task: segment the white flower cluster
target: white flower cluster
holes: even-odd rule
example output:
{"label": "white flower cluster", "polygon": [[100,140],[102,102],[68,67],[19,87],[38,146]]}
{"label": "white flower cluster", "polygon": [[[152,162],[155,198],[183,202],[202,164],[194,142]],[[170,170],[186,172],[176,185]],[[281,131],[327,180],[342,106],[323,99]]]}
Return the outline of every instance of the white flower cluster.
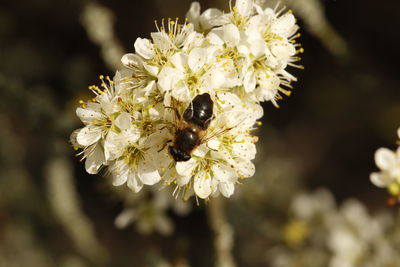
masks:
{"label": "white flower cluster", "polygon": [[[375,160],[376,164],[380,170],[380,172],[371,173],[370,178],[371,182],[378,187],[387,188],[389,192],[394,198],[389,198],[389,205],[393,205],[400,200],[400,145],[395,152],[386,148],[380,148],[376,151],[375,156]],[[400,140],[400,129],[398,129],[398,136]]]}
{"label": "white flower cluster", "polygon": [[[347,199],[338,208],[333,196],[329,191],[320,189],[311,194],[300,194],[293,199],[291,207],[292,219],[286,226],[284,232],[286,244],[273,248],[269,253],[273,266],[295,266],[299,267],[306,266],[351,267],[397,266],[400,259],[398,238],[400,228],[393,214],[383,212],[372,215],[362,203],[355,199]],[[368,224],[368,231],[364,228]]]}
{"label": "white flower cluster", "polygon": [[[125,184],[137,193],[144,185],[154,185],[161,181],[163,185],[176,185],[174,194],[186,199],[193,194],[203,199],[221,194],[228,198],[234,193],[234,186],[242,178],[251,177],[255,171],[253,160],[256,153],[256,138],[250,133],[263,112],[260,102],[269,100],[276,106],[281,93],[289,95],[292,81],[297,79],[286,71],[286,66],[303,67],[295,64],[300,58],[295,55],[304,51],[294,39],[298,38],[296,20],[290,11],[284,12],[285,8],[263,9],[252,0],[238,0],[229,13],[224,13],[216,9],[209,9],[200,14],[199,2],[193,3],[184,22],[168,19],[156,24],[157,32],[151,32],[151,39],[138,38],[134,44],[135,52],[124,55],[122,61],[124,68],[116,73],[113,79],[101,76],[102,85],[88,87],[97,95],[90,101],[82,101],[76,113],[85,126],[72,134],[72,142],[77,149],[81,148],[87,171],[94,175],[103,166],[107,166],[115,186]],[[205,110],[193,110],[194,99],[199,95],[207,96],[211,101],[212,116],[207,119],[207,127],[194,126],[182,115],[189,111],[198,116],[206,114]],[[187,147],[186,141],[193,141],[192,146],[183,151],[187,154],[185,160],[175,160],[171,155],[171,146]],[[178,135],[183,132],[187,134],[178,141]],[[203,109],[207,103],[199,103]]]}

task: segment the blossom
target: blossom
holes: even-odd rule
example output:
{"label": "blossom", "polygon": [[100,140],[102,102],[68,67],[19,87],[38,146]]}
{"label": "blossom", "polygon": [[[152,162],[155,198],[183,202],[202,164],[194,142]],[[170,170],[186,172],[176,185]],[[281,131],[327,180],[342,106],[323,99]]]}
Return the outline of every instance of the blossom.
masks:
{"label": "blossom", "polygon": [[[374,172],[370,174],[370,179],[372,183],[378,187],[387,188],[390,194],[398,198],[400,195],[400,145],[395,152],[391,150],[386,148],[380,148],[376,151],[375,156],[375,162],[377,166],[380,170],[380,172]],[[393,202],[397,202],[399,200],[390,199],[389,201]],[[400,139],[400,127],[397,132]]]}
{"label": "blossom", "polygon": [[238,83],[233,75],[232,77],[230,70],[215,62],[214,54],[217,50],[213,47],[207,48],[194,48],[188,55],[183,53],[177,53],[170,58],[171,66],[164,67],[159,76],[158,85],[164,91],[170,92],[173,97],[182,102],[189,102],[195,95],[213,91],[220,88],[232,87]]}
{"label": "blossom", "polygon": [[386,187],[395,182],[400,183],[400,148],[398,148],[396,152],[394,152],[386,148],[381,148],[376,151],[375,156],[375,160],[376,164],[381,171],[372,173],[370,177],[372,183],[379,187]]}
{"label": "blossom", "polygon": [[108,133],[115,126],[114,122],[116,118],[115,114],[117,114],[119,110],[119,106],[116,99],[114,84],[107,76],[108,85],[104,80],[104,76],[100,76],[102,83],[102,87],[94,86],[90,86],[89,89],[97,95],[90,102],[80,101],[81,107],[77,107],[76,114],[86,126],[73,132],[71,136],[71,141],[76,149],[81,148],[83,149],[83,159],[86,159],[85,165],[87,172],[93,174],[97,173],[101,166],[105,164],[107,160],[102,143],[103,139]]}
{"label": "blossom", "polygon": [[[310,266],[310,262],[319,266],[341,267],[346,266],[385,266],[396,265],[399,259],[398,250],[398,232],[399,228],[393,215],[385,212],[370,214],[364,204],[355,199],[347,199],[338,207],[331,192],[327,190],[320,189],[313,193],[303,193],[294,197],[291,202],[291,210],[292,216],[284,228],[284,238],[285,243],[274,247],[267,252],[271,258],[271,266]],[[368,232],[364,229],[368,224]]]}
{"label": "blossom", "polygon": [[256,119],[262,116],[262,108],[258,105],[249,105],[242,103],[239,97],[231,93],[222,93],[215,96],[215,103],[217,107],[215,118],[211,123],[209,131],[210,138],[206,143],[202,144],[193,151],[191,159],[185,162],[176,162],[175,169],[172,174],[164,178],[166,184],[176,183],[177,189],[176,191],[178,195],[182,189],[184,198],[191,195],[193,192],[199,197],[204,199],[210,196],[216,196],[220,193],[226,197],[231,196],[234,191],[234,187],[238,180],[250,177],[254,174],[255,170],[254,164],[250,161],[254,159],[256,152],[255,144],[258,139],[250,134]]}
{"label": "blossom", "polygon": [[[269,100],[276,106],[281,93],[289,95],[290,91],[281,87],[291,88],[291,83],[297,79],[286,71],[287,66],[297,66],[293,62],[300,60],[296,55],[301,50],[295,40],[298,27],[291,12],[283,13],[285,9],[263,9],[252,0],[237,0],[228,13],[215,9],[209,9],[200,14],[200,5],[196,2],[192,4],[185,20],[171,19],[155,21],[156,31],[150,33],[151,38],[137,38],[134,44],[135,51],[125,54],[121,60],[123,66],[112,79],[101,76],[102,85],[89,87],[96,96],[88,101],[81,101],[76,113],[85,126],[73,132],[71,141],[85,162],[86,170],[93,175],[104,165],[115,186],[127,185],[134,192],[140,192],[145,185],[164,187],[175,184],[174,196],[180,195],[185,199],[192,195],[204,199],[220,195],[230,198],[240,180],[252,176],[256,170],[253,161],[256,155],[257,138],[251,133],[263,113],[260,102]],[[181,116],[197,96],[208,93],[214,109],[208,125],[200,128]],[[192,128],[199,140],[187,154],[190,160],[184,162],[176,161],[168,151],[175,140],[178,127]]]}

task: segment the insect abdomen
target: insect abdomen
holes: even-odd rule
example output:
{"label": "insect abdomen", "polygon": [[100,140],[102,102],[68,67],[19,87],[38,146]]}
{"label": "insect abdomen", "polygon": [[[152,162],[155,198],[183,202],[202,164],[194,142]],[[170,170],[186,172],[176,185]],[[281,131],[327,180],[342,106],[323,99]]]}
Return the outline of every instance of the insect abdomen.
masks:
{"label": "insect abdomen", "polygon": [[186,161],[190,159],[191,157],[190,155],[192,151],[199,143],[199,136],[197,132],[197,129],[193,127],[189,127],[182,130],[177,131],[176,134],[175,144],[174,145],[169,147],[169,151],[170,153],[173,157],[175,161]]}
{"label": "insect abdomen", "polygon": [[210,122],[213,116],[213,102],[211,99],[210,95],[207,93],[205,93],[201,95],[197,95],[193,100],[191,104],[185,111],[183,116],[186,121],[194,124],[198,126],[203,130],[207,129]]}

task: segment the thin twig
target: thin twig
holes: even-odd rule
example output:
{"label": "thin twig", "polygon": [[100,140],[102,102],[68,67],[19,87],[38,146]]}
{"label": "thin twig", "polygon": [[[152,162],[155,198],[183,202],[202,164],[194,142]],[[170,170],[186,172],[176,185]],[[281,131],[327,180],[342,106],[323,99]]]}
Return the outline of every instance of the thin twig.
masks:
{"label": "thin twig", "polygon": [[228,222],[226,218],[224,207],[224,200],[221,197],[214,199],[208,204],[207,208],[207,212],[209,224],[212,229],[214,233],[214,245],[216,261],[215,264],[218,267],[232,267],[236,266],[232,254],[232,250],[234,243],[234,230]]}

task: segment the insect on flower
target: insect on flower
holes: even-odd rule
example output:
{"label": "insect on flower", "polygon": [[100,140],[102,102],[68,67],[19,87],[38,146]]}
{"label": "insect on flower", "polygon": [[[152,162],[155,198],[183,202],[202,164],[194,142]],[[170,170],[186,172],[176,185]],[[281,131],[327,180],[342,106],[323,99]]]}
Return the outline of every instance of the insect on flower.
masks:
{"label": "insect on flower", "polygon": [[197,95],[183,113],[183,120],[177,108],[178,101],[172,97],[172,107],[174,111],[174,125],[175,129],[174,144],[169,147],[169,152],[175,161],[188,161],[191,157],[191,153],[197,146],[201,144],[203,139],[205,130],[207,129],[211,121],[214,117],[213,112],[213,102],[209,94],[207,93],[201,95]]}
{"label": "insect on flower", "polygon": [[208,131],[208,128],[211,122],[215,117],[213,110],[214,103],[211,97],[208,93],[203,93],[205,94],[198,95],[194,98],[184,112],[182,117],[178,110],[179,101],[171,97],[172,104],[172,108],[174,112],[174,127],[175,129],[173,145],[169,147],[169,152],[176,162],[190,160],[192,151],[197,147],[205,142],[234,128],[236,126],[226,126],[216,131]]}

